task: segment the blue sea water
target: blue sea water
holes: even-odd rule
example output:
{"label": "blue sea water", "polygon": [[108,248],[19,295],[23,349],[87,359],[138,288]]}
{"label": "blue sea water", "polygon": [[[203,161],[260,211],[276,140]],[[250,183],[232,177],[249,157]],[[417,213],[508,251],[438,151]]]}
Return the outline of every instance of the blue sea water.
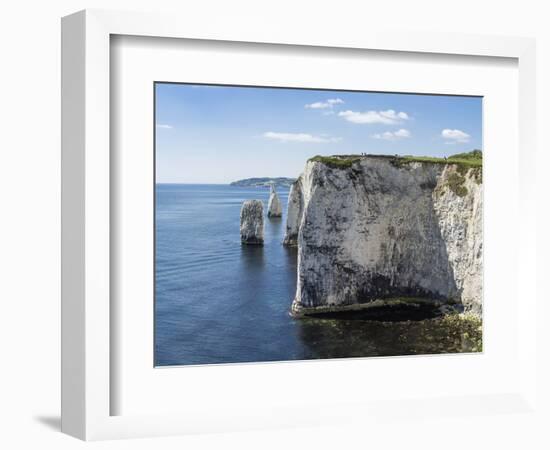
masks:
{"label": "blue sea water", "polygon": [[265,219],[265,246],[242,246],[240,240],[240,210],[243,200],[262,199],[266,212],[269,193],[267,188],[246,188],[223,185],[193,185],[157,184],[156,189],[155,327],[155,364],[159,366],[274,361],[457,352],[472,351],[473,345],[456,325],[438,321],[404,322],[387,322],[309,318],[295,319],[288,314],[296,289],[296,249],[283,246],[288,191],[278,190],[284,211],[282,219]]}
{"label": "blue sea water", "polygon": [[[269,361],[302,358],[305,352],[297,331],[298,323],[287,314],[296,289],[296,250],[282,246],[285,218],[265,219],[265,246],[242,246],[240,240],[239,217],[242,201],[249,199],[262,199],[266,212],[269,193],[267,188],[247,188],[224,185],[190,185],[158,184],[156,194],[156,278],[155,313],[156,365],[199,364],[254,361]],[[278,190],[286,216],[288,190]]]}

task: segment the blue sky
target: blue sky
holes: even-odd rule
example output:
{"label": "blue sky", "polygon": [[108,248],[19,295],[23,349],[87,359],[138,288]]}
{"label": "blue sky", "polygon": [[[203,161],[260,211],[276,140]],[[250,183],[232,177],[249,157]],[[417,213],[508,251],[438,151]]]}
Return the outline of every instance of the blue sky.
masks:
{"label": "blue sky", "polygon": [[227,183],[239,179],[253,177],[299,176],[308,158],[318,155],[363,153],[438,156],[445,156],[482,147],[482,98],[472,97],[287,89],[192,85],[156,83],[156,161],[157,183]]}

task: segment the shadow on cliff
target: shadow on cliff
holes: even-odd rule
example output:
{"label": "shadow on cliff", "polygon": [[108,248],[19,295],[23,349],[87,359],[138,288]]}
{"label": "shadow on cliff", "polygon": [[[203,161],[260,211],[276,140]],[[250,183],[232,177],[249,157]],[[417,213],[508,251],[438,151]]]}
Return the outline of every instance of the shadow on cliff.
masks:
{"label": "shadow on cliff", "polygon": [[[369,205],[364,211],[370,211],[370,216],[361,217],[357,208],[355,220],[348,223],[362,223],[365,228],[364,236],[368,236],[369,226],[376,223],[379,227],[378,217],[384,216],[388,223],[384,229],[388,236],[379,242],[383,259],[380,266],[370,267],[362,265],[351,259],[341,259],[339,247],[313,247],[313,252],[320,252],[328,263],[324,267],[325,273],[314,274],[310,270],[303,273],[302,297],[308,307],[326,306],[328,297],[341,296],[341,301],[329,312],[324,312],[315,316],[334,319],[394,321],[421,320],[435,317],[441,314],[440,306],[447,304],[461,308],[460,294],[444,237],[440,226],[439,217],[434,205],[437,194],[435,180],[416,184],[419,188],[405,184],[391,190],[377,192],[378,204]],[[359,177],[353,177],[354,191],[362,192],[367,202],[374,193],[366,190],[364,181]],[[367,305],[376,300],[387,300],[384,304],[368,310],[344,310],[351,305]],[[348,230],[341,230],[342,223],[333,224],[325,218],[332,229],[339,229],[340,236],[347,234]],[[412,202],[414,206],[402,205],[403,201]],[[407,189],[406,197],[399,193]],[[418,182],[412,178],[409,184]],[[324,291],[329,285],[331,292]],[[310,258],[316,258],[314,253]]]}
{"label": "shadow on cliff", "polygon": [[[420,302],[400,302],[396,305],[389,305],[388,315],[383,314],[383,308],[373,313],[380,314],[382,320],[387,320],[395,311],[396,320],[420,320],[414,317],[427,313],[426,319],[430,317],[429,303],[458,303],[460,297],[446,243],[440,226],[438,213],[434,207],[435,183],[420,184],[421,192],[417,200],[417,208],[422,208],[428,213],[409,217],[396,216],[394,221],[407,220],[411,221],[403,235],[394,236],[395,230],[392,224],[388,228],[388,237],[394,240],[388,264],[394,271],[391,279],[381,273],[370,273],[362,291],[358,295],[357,303],[368,303],[376,299],[385,299],[400,298],[425,300]],[[405,311],[410,311],[413,317],[408,318]],[[398,205],[392,210],[399,210]],[[409,245],[402,245],[407,240]],[[407,249],[404,253],[401,248]]]}

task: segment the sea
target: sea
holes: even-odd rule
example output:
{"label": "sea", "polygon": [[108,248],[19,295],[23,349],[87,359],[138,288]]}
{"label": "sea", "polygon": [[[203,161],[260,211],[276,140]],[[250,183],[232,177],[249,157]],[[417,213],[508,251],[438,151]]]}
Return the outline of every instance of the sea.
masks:
{"label": "sea", "polygon": [[282,245],[285,229],[288,189],[277,189],[283,207],[283,218],[264,218],[264,246],[240,245],[240,208],[245,200],[260,199],[267,213],[269,188],[222,185],[156,184],[155,216],[155,366],[194,365],[402,355],[469,351],[459,330],[450,330],[429,321],[390,322],[312,318],[294,319],[289,313],[296,289],[297,267],[297,250]]}

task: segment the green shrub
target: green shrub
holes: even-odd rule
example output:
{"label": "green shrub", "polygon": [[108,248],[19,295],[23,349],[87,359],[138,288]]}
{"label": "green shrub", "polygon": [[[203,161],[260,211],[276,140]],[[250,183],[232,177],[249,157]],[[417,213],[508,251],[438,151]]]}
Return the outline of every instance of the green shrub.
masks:
{"label": "green shrub", "polygon": [[332,156],[322,156],[318,155],[314,157],[309,159],[309,161],[320,162],[330,167],[335,168],[347,168],[351,167],[353,163],[360,160],[362,157],[354,155]]}
{"label": "green shrub", "polygon": [[462,174],[457,171],[448,176],[447,184],[451,191],[460,197],[467,195],[468,191],[466,187],[464,186],[465,178]]}

